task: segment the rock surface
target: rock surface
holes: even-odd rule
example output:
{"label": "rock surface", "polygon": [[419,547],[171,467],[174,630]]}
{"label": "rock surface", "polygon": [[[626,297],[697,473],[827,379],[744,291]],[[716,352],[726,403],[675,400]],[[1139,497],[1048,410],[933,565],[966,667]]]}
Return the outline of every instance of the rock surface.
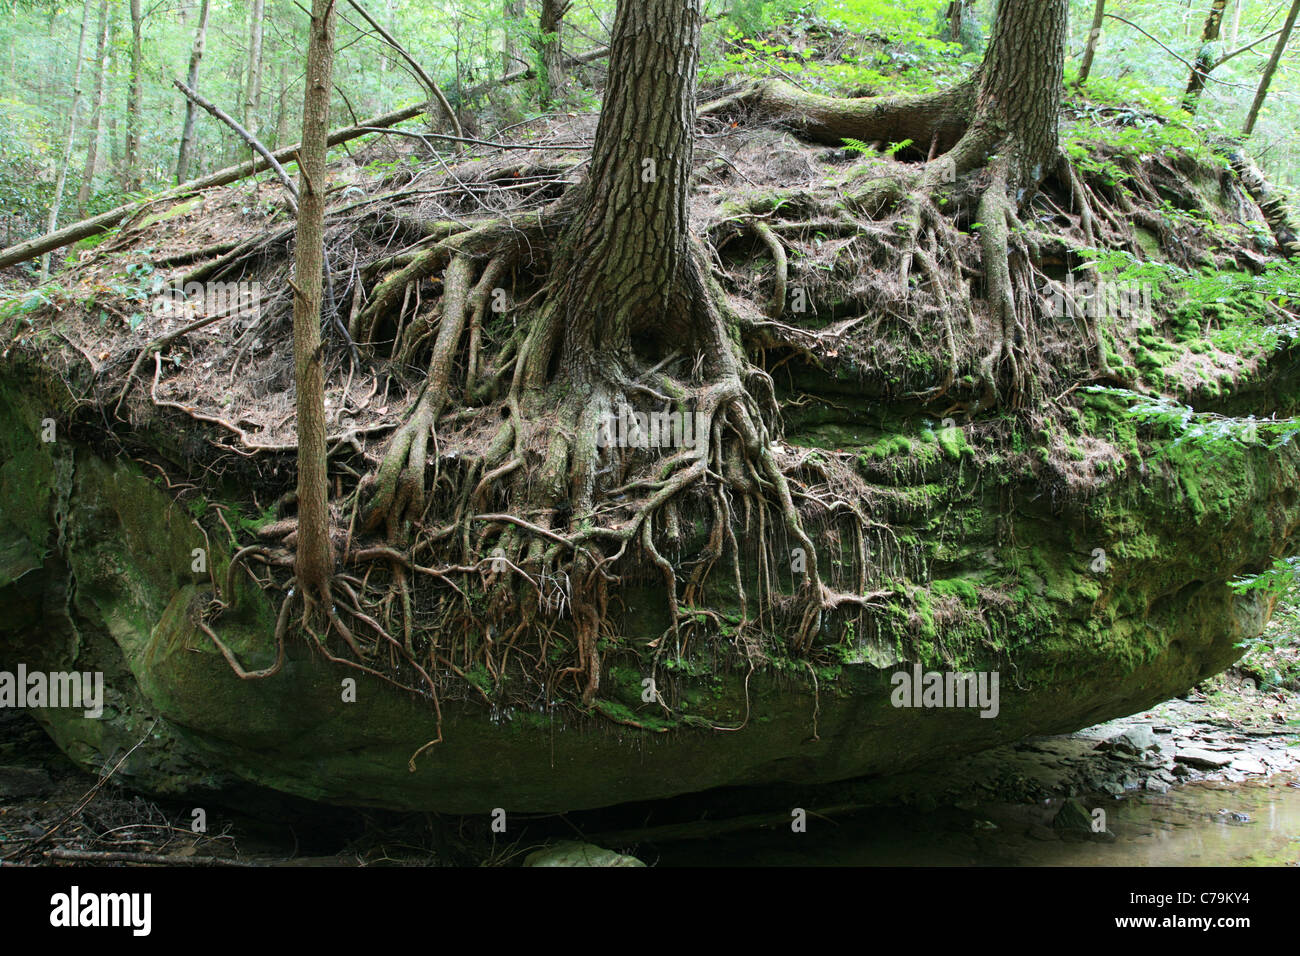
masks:
{"label": "rock surface", "polygon": [[[473,696],[441,700],[443,741],[407,764],[437,733],[432,703],[334,665],[293,642],[283,671],[266,681],[241,681],[193,621],[235,546],[203,531],[138,464],[72,440],[40,442],[40,423],[63,398],[47,374],[34,372],[25,380],[10,367],[0,397],[0,667],[99,670],[107,676],[104,717],[87,720],[79,710],[45,708],[38,717],[65,753],[88,769],[141,744],[117,771],[121,782],[162,795],[250,782],[311,799],[357,805],[467,813],[580,809],[733,785],[811,784],[867,776],[884,780],[918,766],[1033,736],[1067,732],[1152,706],[1229,667],[1243,639],[1260,633],[1270,606],[1257,594],[1236,595],[1226,582],[1270,562],[1300,528],[1300,460],[1294,450],[1240,449],[1195,474],[1154,467],[1107,473],[1086,496],[1049,494],[1053,476],[978,468],[961,429],[900,442],[897,467],[871,456],[863,466],[894,504],[893,528],[915,539],[915,559],[896,555],[895,600],[873,621],[874,631],[839,635],[832,666],[777,660],[755,670],[706,657],[682,660],[671,683],[672,717],[642,699],[644,673],[634,659],[607,661],[598,712],[529,709],[507,700],[490,709]],[[895,707],[891,675],[912,665],[1002,673],[999,713],[989,720],[972,708]],[[220,623],[223,639],[249,669],[272,661],[275,606],[251,587]],[[663,633],[663,594],[628,589],[622,641],[641,649]],[[869,441],[871,429],[846,426],[830,438],[837,447]],[[195,548],[205,549],[211,573],[192,571]],[[355,703],[340,692],[344,677],[358,680]],[[1098,421],[1119,427],[1100,406]],[[1098,548],[1110,558],[1095,571]]]}

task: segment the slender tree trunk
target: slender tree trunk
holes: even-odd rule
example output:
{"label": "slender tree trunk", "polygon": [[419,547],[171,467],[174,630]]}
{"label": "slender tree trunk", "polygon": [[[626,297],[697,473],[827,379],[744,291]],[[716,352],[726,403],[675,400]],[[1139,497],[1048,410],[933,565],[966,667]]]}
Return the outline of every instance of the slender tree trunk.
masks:
{"label": "slender tree trunk", "polygon": [[281,60],[279,71],[276,128],[276,148],[281,147],[291,141],[292,134],[288,104],[292,94],[290,89],[288,60]]}
{"label": "slender tree trunk", "polygon": [[[199,68],[204,51],[209,13],[209,0],[201,0],[198,24],[190,58],[187,76],[187,86],[197,92],[199,87]],[[176,174],[177,185],[184,183],[188,178],[193,138],[195,111],[195,104],[187,98],[186,103],[186,110],[178,156]]]}
{"label": "slender tree trunk", "polygon": [[1195,113],[1199,103],[1199,99],[1215,63],[1214,44],[1219,40],[1227,0],[1213,0],[1201,36],[1201,47],[1195,60],[1183,100],[1183,109],[1190,113]]}
{"label": "slender tree trunk", "polygon": [[258,125],[261,105],[263,64],[263,35],[265,0],[253,0],[251,14],[249,63],[243,115],[243,124],[247,130],[255,135],[258,131]]}
{"label": "slender tree trunk", "polygon": [[1078,76],[1078,86],[1082,86],[1087,82],[1092,66],[1101,35],[1104,18],[1106,0],[1096,0],[1093,18]]}
{"label": "slender tree trunk", "polygon": [[1243,129],[1244,135],[1250,135],[1253,131],[1266,98],[1278,66],[1287,46],[1300,12],[1300,0],[1294,0],[1270,59],[1267,64]]}
{"label": "slender tree trunk", "polygon": [[295,567],[298,586],[308,604],[323,613],[329,612],[329,584],[335,562],[329,536],[328,484],[321,329],[322,310],[323,232],[326,184],[326,165],[334,53],[336,0],[313,0],[303,113],[303,131],[300,152],[300,201],[295,253],[295,288],[293,317],[298,447],[298,536]]}
{"label": "slender tree trunk", "polygon": [[503,16],[504,20],[502,44],[502,76],[508,75],[521,65],[520,50],[517,38],[517,33],[525,13],[524,0],[503,0]]}
{"label": "slender tree trunk", "polygon": [[961,42],[963,21],[966,12],[967,0],[951,0],[947,11],[950,39],[954,42]]}
{"label": "slender tree trunk", "polygon": [[543,91],[540,100],[542,107],[546,108],[562,99],[565,79],[562,33],[563,19],[570,6],[569,0],[541,0],[538,43],[540,47],[541,64],[538,72]]}
{"label": "slender tree trunk", "polygon": [[566,314],[564,364],[580,378],[596,366],[625,358],[635,337],[691,336],[680,324],[693,312],[689,297],[691,258],[688,203],[695,135],[696,83],[701,17],[700,0],[624,0],[618,5],[612,36],[609,76],[580,210],[565,239],[573,265],[565,278]]}
{"label": "slender tree trunk", "polygon": [[86,205],[93,191],[93,182],[98,162],[98,149],[106,91],[105,73],[106,69],[106,53],[110,30],[108,0],[101,0],[98,18],[98,36],[95,60],[95,82],[89,126],[87,153],[77,199],[79,214],[84,216]]}
{"label": "slender tree trunk", "polygon": [[[77,129],[77,119],[82,97],[81,80],[85,51],[85,44],[91,13],[91,0],[83,0],[83,9],[72,84],[72,101],[69,114],[67,139],[62,161],[59,167],[46,232],[53,232],[57,227],[68,170],[71,164]],[[48,277],[50,257],[48,253],[41,260],[40,276],[43,283]]]}
{"label": "slender tree trunk", "polygon": [[126,113],[126,133],[124,183],[128,191],[140,188],[140,137],[141,107],[143,96],[142,9],[141,0],[128,0],[132,26],[132,40],[129,64],[130,72]]}

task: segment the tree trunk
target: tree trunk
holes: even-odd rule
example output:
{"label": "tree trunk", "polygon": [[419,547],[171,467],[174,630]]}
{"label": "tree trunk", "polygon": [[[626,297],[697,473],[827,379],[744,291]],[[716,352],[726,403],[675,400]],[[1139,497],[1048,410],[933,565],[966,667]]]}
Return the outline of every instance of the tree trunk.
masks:
{"label": "tree trunk", "polygon": [[525,14],[524,0],[503,0],[503,34],[501,51],[502,55],[502,76],[507,76],[522,64],[516,33]]}
{"label": "tree trunk", "polygon": [[126,114],[126,140],[124,162],[124,185],[128,191],[139,189],[141,182],[139,164],[141,105],[143,97],[142,11],[141,0],[130,0],[129,5],[132,27],[132,41],[129,64],[130,73]]}
{"label": "tree trunk", "polygon": [[84,216],[86,205],[93,191],[93,182],[98,162],[98,148],[106,91],[105,73],[106,67],[106,54],[110,30],[110,21],[108,13],[108,0],[101,0],[98,18],[98,37],[95,61],[95,82],[88,138],[87,153],[77,199],[79,214]]}
{"label": "tree trunk", "polygon": [[[47,232],[53,232],[57,227],[68,170],[71,162],[77,131],[77,118],[82,98],[81,79],[85,48],[85,43],[91,12],[91,0],[83,0],[83,10],[72,84],[72,102],[69,114],[67,139],[62,161],[58,170],[54,193],[48,219]],[[48,277],[50,256],[48,252],[41,260],[40,276],[43,283]]]}
{"label": "tree trunk", "polygon": [[275,143],[278,149],[290,141],[292,134],[288,106],[291,95],[287,60],[282,60],[280,64],[278,85],[279,91],[277,102],[276,135]]}
{"label": "tree trunk", "polygon": [[1202,92],[1215,63],[1214,44],[1219,40],[1227,0],[1212,0],[1211,7],[1203,28],[1200,48],[1190,75],[1183,102],[1183,109],[1190,113],[1195,113]]}
{"label": "tree trunk", "polygon": [[251,11],[250,48],[248,72],[243,115],[243,126],[252,133],[257,135],[262,93],[264,0],[253,0]]}
{"label": "tree trunk", "polygon": [[323,249],[323,226],[326,197],[326,165],[336,17],[336,0],[313,0],[303,113],[303,131],[300,151],[300,202],[295,253],[295,289],[293,317],[298,447],[298,536],[295,566],[298,586],[310,608],[314,601],[322,614],[329,611],[329,584],[335,562],[329,536],[328,485],[321,333]]}
{"label": "tree trunk", "polygon": [[1000,0],[988,49],[980,70],[973,123],[953,157],[960,171],[982,164],[991,152],[1009,152],[1008,183],[1014,197],[1037,183],[1054,168],[1059,154],[1058,122],[1063,88],[1064,55],[1068,24],[1068,0]]}
{"label": "tree trunk", "polygon": [[967,0],[951,0],[947,13],[950,39],[954,42],[961,42],[964,15],[966,11]]}
{"label": "tree trunk", "polygon": [[1089,76],[1102,31],[1106,0],[1097,0],[1093,18],[1078,76],[1078,84],[1081,88],[1086,82]]}
{"label": "tree trunk", "polygon": [[695,136],[695,89],[701,21],[700,0],[625,0],[619,3],[612,34],[609,80],[601,110],[589,172],[578,213],[565,239],[572,266],[564,281],[565,343],[561,364],[579,374],[627,358],[634,340],[640,337],[690,339],[690,330],[680,326],[693,312],[688,291],[691,260],[688,202]]}
{"label": "tree trunk", "polygon": [[[197,91],[200,64],[204,51],[209,12],[209,0],[201,0],[199,19],[187,74],[187,86],[191,89]],[[177,185],[184,183],[188,178],[194,126],[195,104],[187,98],[185,117],[178,156],[176,175]]]}
{"label": "tree trunk", "polygon": [[1243,130],[1244,135],[1250,135],[1253,131],[1261,110],[1269,91],[1274,76],[1287,46],[1300,12],[1300,0],[1294,0],[1274,50],[1267,64]]}
{"label": "tree trunk", "polygon": [[546,108],[562,100],[565,80],[564,59],[562,48],[562,23],[570,5],[569,0],[542,0],[539,22],[539,52],[541,60],[539,74],[543,91],[539,99],[542,107]]}

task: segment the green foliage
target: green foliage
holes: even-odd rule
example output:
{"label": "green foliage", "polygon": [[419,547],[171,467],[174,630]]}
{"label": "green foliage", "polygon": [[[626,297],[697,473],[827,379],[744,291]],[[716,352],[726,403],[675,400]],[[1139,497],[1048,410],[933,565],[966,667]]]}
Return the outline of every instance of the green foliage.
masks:
{"label": "green foliage", "polygon": [[1237,593],[1246,593],[1260,591],[1270,596],[1279,597],[1288,593],[1295,594],[1300,587],[1300,556],[1276,559],[1273,565],[1259,574],[1240,577],[1229,583]]}
{"label": "green foliage", "polygon": [[723,17],[733,34],[740,37],[754,37],[780,24],[789,22],[798,14],[804,13],[810,5],[806,0],[733,0]]}
{"label": "green foliage", "polygon": [[1212,453],[1230,446],[1274,449],[1288,445],[1300,431],[1300,419],[1260,419],[1253,416],[1229,417],[1211,413],[1202,413],[1166,397],[1144,395],[1131,390],[1091,385],[1088,391],[1130,401],[1127,415],[1173,437],[1166,450],[1186,447],[1196,452]]}

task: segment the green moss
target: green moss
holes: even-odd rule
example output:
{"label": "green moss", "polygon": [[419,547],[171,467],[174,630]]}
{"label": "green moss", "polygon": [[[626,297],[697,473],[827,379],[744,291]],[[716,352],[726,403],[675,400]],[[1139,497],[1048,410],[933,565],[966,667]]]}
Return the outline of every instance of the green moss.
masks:
{"label": "green moss", "polygon": [[946,457],[953,461],[960,460],[963,456],[972,454],[973,450],[967,442],[964,430],[958,427],[952,427],[937,431],[936,436],[939,445]]}
{"label": "green moss", "polygon": [[970,580],[963,578],[934,580],[930,584],[930,589],[933,594],[959,598],[969,607],[977,606],[979,599],[978,592],[974,584]]}

